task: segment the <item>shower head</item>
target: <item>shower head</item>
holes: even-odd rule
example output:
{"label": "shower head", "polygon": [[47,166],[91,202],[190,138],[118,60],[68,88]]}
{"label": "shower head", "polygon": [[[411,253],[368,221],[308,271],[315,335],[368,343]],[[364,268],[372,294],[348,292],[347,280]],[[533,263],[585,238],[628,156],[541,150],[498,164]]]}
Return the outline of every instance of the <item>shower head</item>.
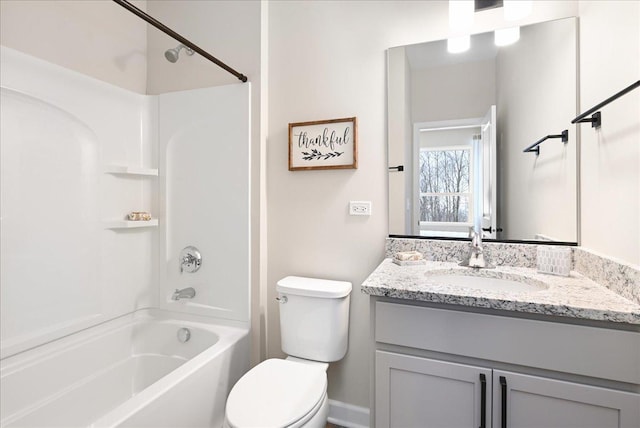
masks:
{"label": "shower head", "polygon": [[166,50],[164,56],[165,54],[165,57],[169,62],[174,63],[179,59],[179,54],[180,50],[184,48],[186,51],[187,55],[191,56],[191,55],[195,54],[193,50],[187,47],[182,44],[180,44],[175,48]]}

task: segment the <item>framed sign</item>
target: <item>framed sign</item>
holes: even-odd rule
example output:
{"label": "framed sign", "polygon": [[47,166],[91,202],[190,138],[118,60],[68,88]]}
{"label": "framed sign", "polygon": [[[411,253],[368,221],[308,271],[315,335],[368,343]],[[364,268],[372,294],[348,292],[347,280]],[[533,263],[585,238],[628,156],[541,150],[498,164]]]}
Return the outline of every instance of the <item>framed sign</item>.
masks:
{"label": "framed sign", "polygon": [[294,123],[289,123],[289,171],[323,169],[357,169],[357,124],[356,117],[339,119]]}

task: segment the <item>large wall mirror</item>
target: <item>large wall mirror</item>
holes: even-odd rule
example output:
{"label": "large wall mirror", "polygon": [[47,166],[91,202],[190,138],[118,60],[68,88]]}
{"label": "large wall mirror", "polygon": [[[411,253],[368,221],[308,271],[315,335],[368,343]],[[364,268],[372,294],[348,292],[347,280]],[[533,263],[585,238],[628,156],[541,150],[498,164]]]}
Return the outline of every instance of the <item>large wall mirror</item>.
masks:
{"label": "large wall mirror", "polygon": [[[433,237],[467,237],[471,226],[482,231],[484,238],[505,241],[550,241],[575,243],[578,239],[578,167],[576,127],[569,122],[577,113],[577,17],[522,26],[519,40],[508,46],[495,46],[493,33],[472,35],[470,49],[462,53],[448,53],[446,40],[393,48],[388,51],[388,93],[389,235]],[[549,138],[539,145],[539,153],[522,151],[547,135],[561,135],[565,129],[569,139]]]}

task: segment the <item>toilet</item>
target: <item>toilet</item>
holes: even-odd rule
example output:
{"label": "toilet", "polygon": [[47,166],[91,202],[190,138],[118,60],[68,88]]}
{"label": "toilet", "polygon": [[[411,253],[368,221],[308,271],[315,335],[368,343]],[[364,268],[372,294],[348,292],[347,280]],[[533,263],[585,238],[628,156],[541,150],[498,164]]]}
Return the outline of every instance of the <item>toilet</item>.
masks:
{"label": "toilet", "polygon": [[328,363],[342,359],[346,353],[348,342],[349,297],[352,287],[349,282],[290,276],[277,282],[278,299],[280,307],[281,348],[289,356],[285,359],[269,359],[257,365],[243,376],[233,387],[227,399],[224,426],[230,428],[268,427],[277,428],[324,428],[328,417],[327,374]]}

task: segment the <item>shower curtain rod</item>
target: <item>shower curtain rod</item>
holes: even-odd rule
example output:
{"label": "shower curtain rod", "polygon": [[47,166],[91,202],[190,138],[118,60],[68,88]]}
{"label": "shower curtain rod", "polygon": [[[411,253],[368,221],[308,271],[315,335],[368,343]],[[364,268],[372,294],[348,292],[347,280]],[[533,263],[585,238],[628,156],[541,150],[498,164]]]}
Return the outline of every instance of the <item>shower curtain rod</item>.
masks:
{"label": "shower curtain rod", "polygon": [[125,0],[113,0],[113,1],[158,29],[181,43],[209,60],[233,75],[243,82],[247,82],[247,77],[233,69],[187,39],[155,19],[141,10],[137,8]]}

